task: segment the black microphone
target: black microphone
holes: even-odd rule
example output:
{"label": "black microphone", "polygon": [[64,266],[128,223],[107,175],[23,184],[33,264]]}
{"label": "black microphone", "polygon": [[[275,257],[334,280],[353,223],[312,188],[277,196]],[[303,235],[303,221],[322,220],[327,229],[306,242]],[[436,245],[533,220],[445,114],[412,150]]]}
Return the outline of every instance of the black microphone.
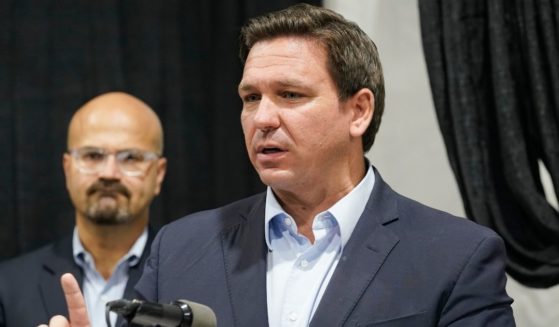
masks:
{"label": "black microphone", "polygon": [[217,327],[216,318],[214,312],[207,306],[190,301],[184,300],[177,300],[169,304],[163,304],[146,302],[138,300],[128,300],[122,299],[108,302],[106,306],[108,311],[112,311],[123,316],[128,322],[143,326],[180,327]]}

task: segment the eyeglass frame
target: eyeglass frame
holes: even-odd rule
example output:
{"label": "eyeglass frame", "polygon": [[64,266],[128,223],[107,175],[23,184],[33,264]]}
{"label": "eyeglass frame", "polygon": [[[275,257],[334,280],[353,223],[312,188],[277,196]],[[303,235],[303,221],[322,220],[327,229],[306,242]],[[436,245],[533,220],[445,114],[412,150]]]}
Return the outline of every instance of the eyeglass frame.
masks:
{"label": "eyeglass frame", "polygon": [[[149,168],[149,162],[158,160],[164,156],[153,151],[149,151],[132,148],[117,150],[110,150],[101,147],[87,146],[69,149],[65,152],[72,157],[76,161],[77,165],[76,165],[79,172],[84,174],[91,175],[99,174],[105,167],[108,161],[109,156],[114,156],[116,165],[121,173],[126,176],[133,177],[143,176]],[[121,165],[121,161],[119,158],[119,154],[124,154],[128,152],[141,153],[144,158],[141,163],[148,162],[145,169],[138,171],[131,171],[123,169]],[[83,168],[82,159],[79,152],[87,149],[98,150],[96,153],[103,155],[103,159],[98,163],[98,168],[90,170],[84,167]]]}

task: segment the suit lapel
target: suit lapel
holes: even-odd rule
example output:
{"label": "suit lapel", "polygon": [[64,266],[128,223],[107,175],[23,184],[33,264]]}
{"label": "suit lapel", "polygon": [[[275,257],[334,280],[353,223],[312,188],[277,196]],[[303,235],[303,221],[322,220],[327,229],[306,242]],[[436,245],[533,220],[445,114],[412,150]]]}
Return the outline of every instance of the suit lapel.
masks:
{"label": "suit lapel", "polygon": [[312,319],[310,326],[342,326],[346,321],[358,302],[365,290],[373,280],[376,274],[399,240],[385,225],[397,219],[397,207],[392,191],[376,172],[375,181],[375,186],[364,211],[342,253],[340,260],[317,309]]}
{"label": "suit lapel", "polygon": [[[130,268],[128,274],[128,280],[124,291],[123,298],[126,299],[137,299],[138,295],[134,288],[141,275],[143,270],[142,268],[145,260],[146,252],[146,248],[139,263],[131,267]],[[147,247],[147,243],[146,246]]]}
{"label": "suit lapel", "polygon": [[123,298],[126,299],[137,299],[139,296],[135,290],[135,286],[142,274],[144,265],[146,260],[149,255],[151,248],[151,244],[153,240],[155,233],[152,228],[148,228],[148,238],[140,259],[138,263],[130,268],[128,274],[128,280],[124,291]]}
{"label": "suit lapel", "polygon": [[39,288],[44,306],[49,316],[57,314],[63,314],[67,316],[67,308],[60,282],[60,276],[65,273],[72,273],[81,285],[82,279],[82,273],[80,269],[74,262],[72,252],[71,236],[63,239],[53,245],[51,253],[45,257],[42,267],[42,271],[39,278]]}
{"label": "suit lapel", "polygon": [[264,235],[264,217],[265,195],[261,195],[254,203],[247,214],[242,214],[241,222],[225,230],[222,235],[222,246],[224,253],[225,270],[233,313],[234,322],[230,325],[243,326],[264,326],[268,324],[267,316],[266,295],[266,262],[267,248]]}
{"label": "suit lapel", "polygon": [[[139,262],[135,265],[129,268],[128,275],[128,280],[122,298],[130,300],[139,298],[139,294],[135,290],[135,286],[141,276],[145,262],[150,252],[151,246],[154,236],[155,232],[152,228],[148,228],[148,238],[141,257]],[[123,325],[123,317],[120,315],[118,315],[115,326],[119,326]]]}
{"label": "suit lapel", "polygon": [[[68,315],[67,308],[63,292],[60,283],[60,276],[65,273],[72,273],[76,278],[81,287],[83,280],[83,274],[80,268],[74,262],[72,250],[72,238],[71,235],[54,244],[52,251],[45,259],[43,265],[43,270],[39,278],[39,287],[44,305],[49,316],[59,314]],[[123,298],[132,299],[137,297],[134,287],[143,271],[142,267],[149,253],[151,242],[154,236],[154,232],[150,229],[148,232],[148,241],[138,264],[130,268],[128,281],[124,293]],[[117,327],[122,319],[119,315]]]}

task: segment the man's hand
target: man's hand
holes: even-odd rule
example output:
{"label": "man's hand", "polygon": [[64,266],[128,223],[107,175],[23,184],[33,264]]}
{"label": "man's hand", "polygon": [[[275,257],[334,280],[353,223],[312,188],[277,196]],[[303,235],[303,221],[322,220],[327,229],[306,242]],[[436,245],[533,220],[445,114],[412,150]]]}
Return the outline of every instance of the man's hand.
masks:
{"label": "man's hand", "polygon": [[77,281],[72,274],[67,273],[61,276],[61,283],[64,293],[68,309],[70,322],[63,316],[55,316],[51,318],[48,325],[41,325],[37,327],[88,327],[90,326],[84,299]]}
{"label": "man's hand", "polygon": [[48,326],[44,324],[37,326],[40,327],[70,327],[70,325],[66,318],[63,316],[58,315],[51,318]]}

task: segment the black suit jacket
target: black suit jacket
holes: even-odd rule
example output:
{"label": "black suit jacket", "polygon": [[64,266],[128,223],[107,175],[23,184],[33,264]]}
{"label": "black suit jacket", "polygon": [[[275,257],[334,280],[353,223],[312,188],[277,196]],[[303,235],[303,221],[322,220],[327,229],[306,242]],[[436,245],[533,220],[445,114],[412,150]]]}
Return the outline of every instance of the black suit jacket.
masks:
{"label": "black suit jacket", "polygon": [[[53,315],[63,315],[68,317],[68,312],[62,289],[60,285],[60,276],[65,273],[72,273],[81,285],[83,278],[82,270],[74,261],[72,251],[72,236],[70,235],[62,239],[32,252],[0,264],[0,327],[35,327],[39,324],[48,322]],[[150,229],[148,233],[148,240],[140,261],[137,265],[130,267],[128,280],[123,298],[138,298],[134,286],[140,277],[154,234]]]}
{"label": "black suit jacket", "polygon": [[[395,193],[376,172],[376,182],[368,203],[341,255],[340,260],[311,321],[310,326],[383,326],[400,327],[447,326],[460,327],[493,326],[505,327],[514,326],[510,300],[505,291],[506,277],[504,271],[505,252],[502,240],[492,231],[467,220],[425,206]],[[208,305],[215,311],[219,326],[267,326],[266,264],[267,248],[264,236],[265,194],[260,194],[217,209],[193,214],[172,223],[163,228],[156,237],[142,276],[137,285],[138,292],[148,300],[167,303],[177,299],[186,299]]]}

